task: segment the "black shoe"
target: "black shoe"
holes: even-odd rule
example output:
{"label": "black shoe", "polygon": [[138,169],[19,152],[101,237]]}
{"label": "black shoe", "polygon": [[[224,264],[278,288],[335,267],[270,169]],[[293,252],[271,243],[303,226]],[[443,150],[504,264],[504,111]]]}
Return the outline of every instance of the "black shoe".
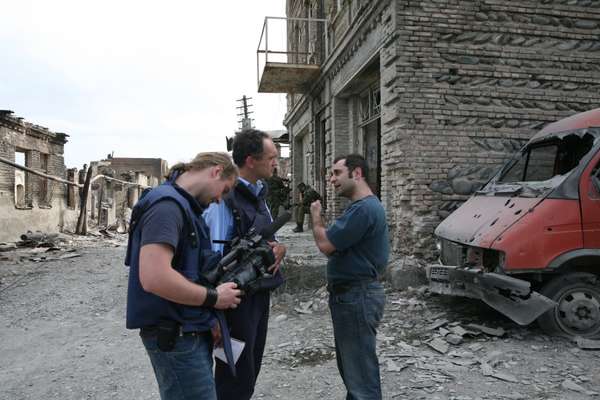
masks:
{"label": "black shoe", "polygon": [[293,229],[294,234],[295,233],[299,233],[303,232],[303,228],[301,227],[297,227]]}

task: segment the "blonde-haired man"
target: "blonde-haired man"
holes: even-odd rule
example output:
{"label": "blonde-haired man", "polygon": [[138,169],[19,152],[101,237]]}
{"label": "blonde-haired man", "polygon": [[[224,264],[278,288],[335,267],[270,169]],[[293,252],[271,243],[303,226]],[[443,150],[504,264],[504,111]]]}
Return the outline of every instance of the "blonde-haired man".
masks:
{"label": "blonde-haired man", "polygon": [[202,274],[215,266],[220,256],[212,252],[209,231],[201,215],[204,208],[214,201],[219,201],[232,187],[239,172],[226,153],[200,153],[191,162],[178,164],[171,168],[166,182],[144,194],[133,210],[126,261],[130,268],[127,303],[127,329],[140,329],[140,336],[150,358],[158,384],[161,398],[165,400],[189,398],[216,399],[212,361],[213,336],[218,340],[218,332],[214,310],[236,308],[240,301],[240,292],[234,283],[225,283],[214,289],[195,283],[202,281]]}

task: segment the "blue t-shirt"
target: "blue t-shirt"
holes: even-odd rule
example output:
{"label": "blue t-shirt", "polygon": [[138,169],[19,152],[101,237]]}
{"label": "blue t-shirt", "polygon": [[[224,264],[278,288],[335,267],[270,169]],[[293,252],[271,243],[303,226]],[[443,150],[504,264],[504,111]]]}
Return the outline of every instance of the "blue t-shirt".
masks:
{"label": "blue t-shirt", "polygon": [[163,200],[148,209],[142,216],[140,221],[141,233],[141,246],[148,244],[166,244],[172,247],[173,253],[178,249],[179,240],[183,233],[184,225],[184,218],[181,209],[175,201],[171,200]]}
{"label": "blue t-shirt", "polygon": [[351,203],[341,216],[327,229],[326,236],[337,250],[329,256],[327,268],[327,278],[329,283],[340,283],[371,280],[376,279],[382,274],[388,262],[389,256],[389,233],[384,208],[376,196],[371,195]]}

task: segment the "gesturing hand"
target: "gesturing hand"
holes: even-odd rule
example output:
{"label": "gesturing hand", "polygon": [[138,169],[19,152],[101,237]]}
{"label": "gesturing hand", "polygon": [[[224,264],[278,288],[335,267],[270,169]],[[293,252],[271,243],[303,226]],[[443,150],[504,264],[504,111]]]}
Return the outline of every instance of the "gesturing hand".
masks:
{"label": "gesturing hand", "polygon": [[285,245],[275,242],[268,242],[268,243],[272,248],[272,250],[275,256],[275,263],[267,269],[273,274],[275,274],[279,269],[282,261],[286,253],[287,249]]}
{"label": "gesturing hand", "polygon": [[315,216],[315,215],[319,216],[320,215],[322,210],[322,206],[320,200],[317,200],[312,203],[311,203],[310,207],[311,215]]}

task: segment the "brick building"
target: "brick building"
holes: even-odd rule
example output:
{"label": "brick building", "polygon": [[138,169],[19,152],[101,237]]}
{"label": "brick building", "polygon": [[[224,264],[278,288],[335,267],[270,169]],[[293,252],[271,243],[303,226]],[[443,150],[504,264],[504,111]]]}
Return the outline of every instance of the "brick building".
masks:
{"label": "brick building", "polygon": [[123,158],[109,157],[104,160],[91,162],[90,166],[93,170],[92,176],[102,175],[139,185],[129,185],[101,178],[92,183],[89,205],[90,218],[96,222],[98,226],[104,227],[113,225],[119,221],[123,224],[129,221],[131,209],[137,201],[144,187],[150,186],[154,187],[163,182],[168,171],[168,161],[158,158]]}
{"label": "brick building", "polygon": [[[352,152],[364,153],[374,173],[369,181],[387,209],[395,252],[429,257],[433,254],[432,232],[445,216],[492,175],[503,162],[542,126],[559,118],[600,106],[600,0],[422,0],[287,0],[287,19],[271,21],[267,18],[259,47],[259,91],[288,93],[288,111],[284,121],[290,136],[293,176],[295,181],[307,181],[325,195],[329,213],[336,214],[345,205],[334,199],[326,181],[329,167],[336,156]],[[281,23],[288,40],[282,51],[277,52],[276,33],[269,23]]]}
{"label": "brick building", "polygon": [[[58,232],[63,229],[73,229],[77,219],[78,212],[76,192],[74,188],[17,169],[7,164],[0,163],[0,221],[3,227],[0,231],[0,241],[13,241],[18,239],[20,235],[28,231]],[[66,170],[63,156],[67,135],[63,133],[52,132],[46,128],[27,122],[20,118],[15,117],[11,111],[0,110],[0,157],[43,173],[75,181],[75,170]]]}

